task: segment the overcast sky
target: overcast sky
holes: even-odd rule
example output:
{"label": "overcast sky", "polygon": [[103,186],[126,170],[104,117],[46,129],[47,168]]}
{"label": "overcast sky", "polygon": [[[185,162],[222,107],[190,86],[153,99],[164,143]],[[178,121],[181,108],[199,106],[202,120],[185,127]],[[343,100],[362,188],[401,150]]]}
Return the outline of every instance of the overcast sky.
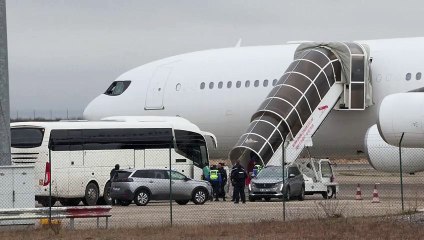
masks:
{"label": "overcast sky", "polygon": [[270,1],[214,0],[207,1],[197,0],[147,1],[139,0],[6,0],[7,8],[9,60],[9,74],[12,118],[18,110],[22,116],[36,109],[37,115],[50,110],[56,112],[69,110],[77,113],[82,111],[89,101],[104,91],[113,80],[122,73],[132,68],[154,60],[182,53],[213,48],[232,47],[242,37],[242,46],[280,44],[293,40],[348,40],[424,36],[423,19],[423,3],[419,0],[412,1],[364,0],[274,0]]}

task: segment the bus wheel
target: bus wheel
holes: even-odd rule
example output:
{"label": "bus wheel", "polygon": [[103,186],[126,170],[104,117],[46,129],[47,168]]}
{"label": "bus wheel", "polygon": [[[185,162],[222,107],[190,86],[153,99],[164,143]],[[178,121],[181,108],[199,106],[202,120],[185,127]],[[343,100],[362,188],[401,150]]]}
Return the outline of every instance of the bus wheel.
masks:
{"label": "bus wheel", "polygon": [[76,198],[63,198],[65,199],[60,199],[59,202],[60,202],[62,206],[78,206],[81,200],[82,199]]}
{"label": "bus wheel", "polygon": [[83,200],[84,205],[88,206],[92,206],[96,205],[99,197],[99,191],[97,185],[92,182],[88,184],[85,191],[85,196]]}
{"label": "bus wheel", "polygon": [[[48,198],[42,198],[44,199],[39,199],[37,200],[39,204],[40,204],[44,207],[49,207],[49,205],[50,203]],[[53,206],[55,204],[57,200],[53,198],[51,200],[51,205]]]}

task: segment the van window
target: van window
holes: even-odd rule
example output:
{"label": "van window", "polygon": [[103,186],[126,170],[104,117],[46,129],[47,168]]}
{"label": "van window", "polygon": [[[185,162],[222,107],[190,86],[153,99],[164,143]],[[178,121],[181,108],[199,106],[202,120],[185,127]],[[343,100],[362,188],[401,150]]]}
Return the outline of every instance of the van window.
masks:
{"label": "van window", "polygon": [[41,146],[44,134],[44,129],[40,128],[11,128],[11,147],[18,148],[33,148]]}
{"label": "van window", "polygon": [[330,166],[329,162],[321,162],[321,167],[322,177],[331,177],[333,175],[331,166]]}

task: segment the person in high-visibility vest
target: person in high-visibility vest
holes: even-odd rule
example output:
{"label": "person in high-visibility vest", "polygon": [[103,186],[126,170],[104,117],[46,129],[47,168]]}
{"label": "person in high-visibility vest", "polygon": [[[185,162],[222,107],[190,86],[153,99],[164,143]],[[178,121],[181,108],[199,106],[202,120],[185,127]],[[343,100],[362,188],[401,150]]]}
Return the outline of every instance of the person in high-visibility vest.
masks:
{"label": "person in high-visibility vest", "polygon": [[218,201],[219,187],[219,171],[214,164],[211,168],[210,173],[210,180],[213,190],[213,196],[215,197],[215,201]]}
{"label": "person in high-visibility vest", "polygon": [[253,176],[256,177],[262,169],[262,166],[258,164],[254,166],[253,171]]}

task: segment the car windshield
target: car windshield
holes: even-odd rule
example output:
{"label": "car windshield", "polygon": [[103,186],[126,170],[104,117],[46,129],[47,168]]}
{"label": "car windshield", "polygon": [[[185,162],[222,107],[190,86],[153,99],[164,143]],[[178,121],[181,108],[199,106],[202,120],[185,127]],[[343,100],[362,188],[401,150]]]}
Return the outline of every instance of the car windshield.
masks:
{"label": "car windshield", "polygon": [[[282,168],[280,167],[268,167],[263,169],[259,172],[257,178],[281,178],[283,177]],[[284,175],[286,179],[287,177],[287,168],[285,168]]]}

